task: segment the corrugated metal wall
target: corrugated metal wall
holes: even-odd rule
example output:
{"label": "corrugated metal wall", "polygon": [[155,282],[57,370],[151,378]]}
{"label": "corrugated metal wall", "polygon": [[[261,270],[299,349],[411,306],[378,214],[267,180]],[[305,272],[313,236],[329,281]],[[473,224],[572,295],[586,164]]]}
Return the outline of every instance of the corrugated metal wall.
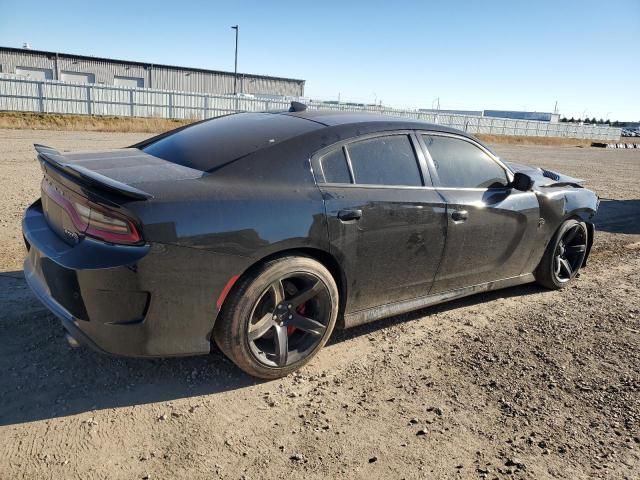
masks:
{"label": "corrugated metal wall", "polygon": [[[240,111],[262,111],[276,109],[283,110],[289,107],[289,102],[171,91],[90,84],[72,84],[56,81],[25,80],[14,75],[0,74],[0,110],[52,113],[195,119],[209,118]],[[340,104],[309,103],[308,108],[350,111],[367,111],[416,119],[453,127],[471,133],[582,138],[604,140],[619,140],[622,129],[602,126],[520,120],[414,111],[371,106],[363,107]]]}
{"label": "corrugated metal wall", "polygon": [[[53,72],[53,80],[60,80],[62,71],[94,74],[96,84],[113,85],[115,76],[141,79],[145,88],[216,94],[230,94],[234,92],[234,73],[222,72],[128,62],[104,59],[93,59],[86,57],[16,49],[0,48],[0,72],[12,74],[21,67],[48,69]],[[238,91],[243,93],[300,96],[304,96],[304,80],[299,80],[238,73]]]}

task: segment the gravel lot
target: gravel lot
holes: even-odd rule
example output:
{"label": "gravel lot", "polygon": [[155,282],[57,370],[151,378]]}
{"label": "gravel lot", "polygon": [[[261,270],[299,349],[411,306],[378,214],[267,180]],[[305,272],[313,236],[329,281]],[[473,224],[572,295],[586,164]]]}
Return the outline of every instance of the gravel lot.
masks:
{"label": "gravel lot", "polygon": [[590,263],[574,286],[557,293],[525,286],[477,296],[335,334],[331,343],[300,373],[278,381],[256,383],[217,353],[204,357],[158,360],[117,359],[66,346],[59,323],[32,297],[22,277],[23,248],[19,224],[23,209],[38,196],[40,173],[31,144],[37,142],[63,149],[84,149],[126,146],[149,135],[11,130],[0,130],[0,390],[0,478],[127,478],[393,478],[640,478],[640,151],[495,145],[495,150],[507,160],[538,165],[583,178],[603,198],[596,242]]}

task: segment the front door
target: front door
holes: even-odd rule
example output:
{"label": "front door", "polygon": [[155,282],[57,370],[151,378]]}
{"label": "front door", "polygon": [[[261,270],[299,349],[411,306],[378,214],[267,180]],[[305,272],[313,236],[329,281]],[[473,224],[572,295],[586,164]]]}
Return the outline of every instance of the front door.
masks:
{"label": "front door", "polygon": [[535,193],[516,191],[509,187],[510,173],[490,153],[474,142],[463,137],[439,134],[421,134],[421,139],[428,152],[427,157],[437,189],[445,201],[447,208],[447,241],[442,261],[431,292],[436,293],[517,276],[523,273],[523,269],[529,259],[538,226],[539,206]]}
{"label": "front door", "polygon": [[343,267],[347,283],[347,301],[345,312],[350,313],[373,307],[427,295],[431,287],[442,255],[447,225],[445,204],[440,196],[430,185],[425,160],[415,138],[407,132],[390,135],[367,136],[336,147],[320,156],[315,164],[324,181],[319,183],[325,202],[332,251]]}

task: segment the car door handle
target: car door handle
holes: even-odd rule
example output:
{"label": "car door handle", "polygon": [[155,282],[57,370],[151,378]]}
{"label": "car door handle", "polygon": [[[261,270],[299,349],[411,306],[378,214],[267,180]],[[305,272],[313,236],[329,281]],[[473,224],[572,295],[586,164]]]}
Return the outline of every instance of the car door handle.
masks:
{"label": "car door handle", "polygon": [[340,210],[337,215],[338,219],[342,221],[346,221],[359,220],[362,216],[362,210],[360,209],[350,209],[346,210]]}
{"label": "car door handle", "polygon": [[468,212],[465,210],[456,210],[451,213],[451,217],[453,221],[458,222],[463,222],[467,220],[468,218]]}

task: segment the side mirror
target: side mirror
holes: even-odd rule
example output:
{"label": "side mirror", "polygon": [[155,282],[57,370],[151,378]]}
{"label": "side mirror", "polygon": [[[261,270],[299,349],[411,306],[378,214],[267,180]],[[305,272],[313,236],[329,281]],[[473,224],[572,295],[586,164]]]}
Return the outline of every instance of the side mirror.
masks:
{"label": "side mirror", "polygon": [[520,191],[529,191],[533,186],[534,182],[532,178],[528,175],[520,172],[516,172],[511,185],[513,189]]}

